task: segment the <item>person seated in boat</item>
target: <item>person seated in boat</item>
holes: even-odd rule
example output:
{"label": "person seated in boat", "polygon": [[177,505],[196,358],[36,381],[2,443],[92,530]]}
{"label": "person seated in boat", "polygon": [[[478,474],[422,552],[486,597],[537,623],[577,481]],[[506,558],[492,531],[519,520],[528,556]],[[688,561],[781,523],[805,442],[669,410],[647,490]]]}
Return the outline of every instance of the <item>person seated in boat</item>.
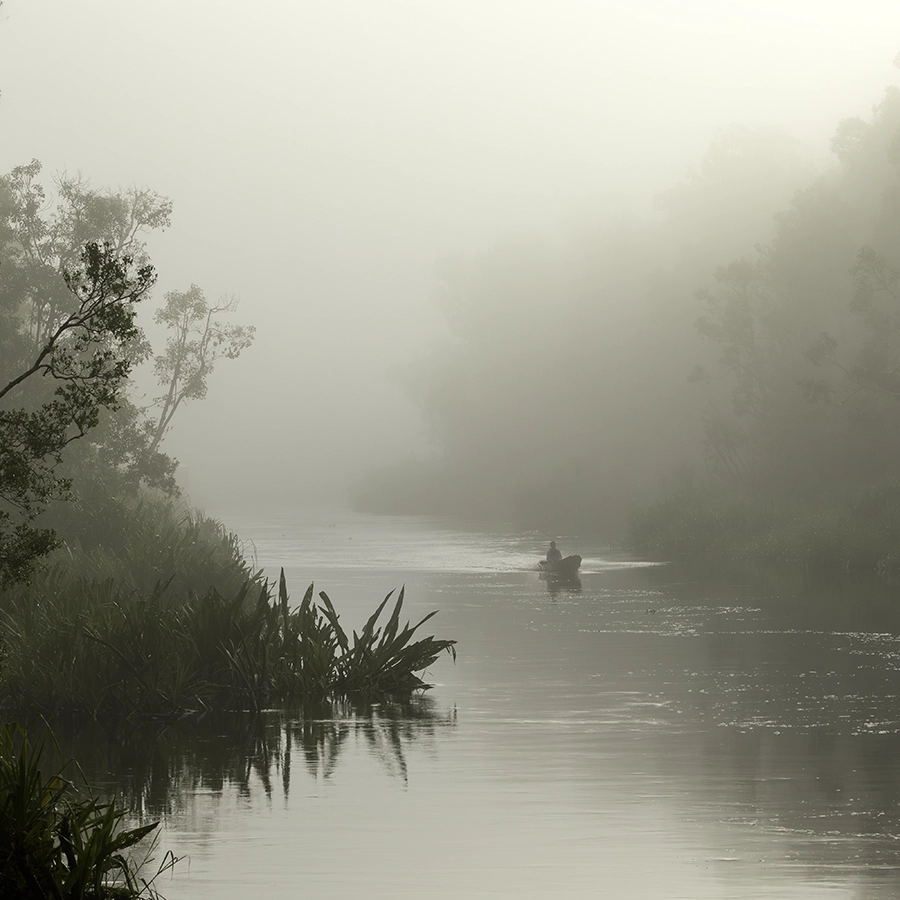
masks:
{"label": "person seated in boat", "polygon": [[546,558],[547,562],[557,562],[561,560],[562,556],[561,552],[557,549],[555,541],[551,541],[549,550],[547,551]]}

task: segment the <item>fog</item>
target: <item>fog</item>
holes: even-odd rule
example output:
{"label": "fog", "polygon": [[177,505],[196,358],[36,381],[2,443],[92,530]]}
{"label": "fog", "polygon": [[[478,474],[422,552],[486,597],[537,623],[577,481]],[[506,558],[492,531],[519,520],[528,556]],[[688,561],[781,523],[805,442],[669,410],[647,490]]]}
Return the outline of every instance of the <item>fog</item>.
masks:
{"label": "fog", "polygon": [[[181,461],[183,479],[195,501],[222,514],[243,507],[341,499],[367,468],[432,453],[433,425],[410,398],[410,382],[447,341],[446,260],[481,271],[492,253],[512,254],[526,292],[559,267],[590,283],[585,261],[618,270],[604,284],[622,285],[621,260],[631,252],[630,277],[649,277],[678,243],[674,230],[689,221],[703,260],[682,274],[685,297],[710,279],[713,269],[772,237],[773,216],[803,184],[803,174],[833,166],[828,144],[842,118],[868,115],[896,81],[900,8],[894,3],[540,2],[536,0],[428,2],[159,2],[140,4],[109,0],[6,0],[0,11],[0,172],[38,157],[48,172],[80,172],[97,187],[147,187],[174,199],[172,228],[148,236],[148,249],[160,275],[155,297],[197,283],[211,299],[229,293],[241,298],[235,320],[257,327],[256,342],[237,360],[220,361],[205,399],[181,410],[164,447]],[[705,233],[696,191],[679,206],[677,189],[735,124],[785,150],[741,202],[747,214],[728,235],[713,220]],[[503,349],[508,333],[547,313],[525,304],[491,319],[485,338]],[[621,330],[610,343],[627,359],[632,315],[615,304],[625,287],[604,293],[606,323]],[[669,238],[659,238],[660,259],[646,257],[647,243],[628,242],[633,229],[658,225],[668,208]],[[687,344],[672,356],[685,379],[695,354]],[[590,411],[582,409],[579,442],[594,442]],[[632,444],[623,438],[609,459],[632,455]],[[574,325],[569,346],[589,355]],[[489,391],[493,369],[478,386]]]}

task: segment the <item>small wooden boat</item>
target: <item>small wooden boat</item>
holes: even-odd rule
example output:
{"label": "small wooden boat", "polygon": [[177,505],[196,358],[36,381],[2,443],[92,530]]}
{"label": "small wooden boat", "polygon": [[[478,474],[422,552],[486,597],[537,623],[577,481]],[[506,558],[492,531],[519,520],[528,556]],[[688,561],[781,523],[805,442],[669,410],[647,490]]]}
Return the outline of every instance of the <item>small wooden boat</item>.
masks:
{"label": "small wooden boat", "polygon": [[578,570],[582,561],[582,557],[578,555],[572,555],[557,561],[540,560],[537,567],[544,573],[562,576],[573,576]]}

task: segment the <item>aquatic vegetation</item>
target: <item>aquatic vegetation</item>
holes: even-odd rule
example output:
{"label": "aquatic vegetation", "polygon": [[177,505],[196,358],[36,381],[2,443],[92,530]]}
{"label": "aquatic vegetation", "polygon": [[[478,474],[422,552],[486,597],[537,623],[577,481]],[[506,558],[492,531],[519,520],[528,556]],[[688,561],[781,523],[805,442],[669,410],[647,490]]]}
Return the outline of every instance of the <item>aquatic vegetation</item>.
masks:
{"label": "aquatic vegetation", "polygon": [[6,709],[105,716],[177,717],[187,712],[214,709],[254,709],[310,698],[411,692],[427,687],[420,674],[444,651],[454,654],[454,642],[413,636],[430,615],[416,625],[400,627],[402,590],[383,629],[375,625],[389,598],[385,599],[361,632],[349,641],[331,599],[310,587],[298,605],[291,605],[283,573],[275,586],[246,560],[243,543],[215,520],[179,509],[173,502],[149,500],[111,510],[107,500],[97,512],[78,510],[78,526],[29,584],[18,584],[0,592],[0,705]]}
{"label": "aquatic vegetation", "polygon": [[65,776],[66,764],[45,775],[49,734],[32,741],[20,726],[6,724],[0,730],[0,896],[28,900],[94,900],[156,897],[152,880],[176,862],[168,853],[154,876],[148,880],[140,875],[149,861],[149,851],[142,861],[129,855],[129,851],[153,833],[159,822],[132,828],[124,828],[125,811],[112,800],[102,800],[85,788],[78,788]]}
{"label": "aquatic vegetation", "polygon": [[44,579],[41,591],[19,589],[0,597],[0,637],[5,653],[0,689],[0,703],[7,708],[113,716],[175,717],[191,711],[214,709],[257,709],[306,697],[407,693],[428,688],[420,674],[445,651],[455,656],[455,641],[425,637],[413,641],[415,633],[434,613],[414,625],[399,626],[403,595],[402,589],[383,629],[375,626],[391,595],[382,602],[361,631],[349,641],[333,603],[323,592],[316,601],[312,584],[297,607],[291,608],[283,570],[277,591],[266,581],[247,581],[230,597],[213,588],[202,594],[173,594],[168,583],[159,583],[147,594],[108,579],[100,581],[82,579],[68,585],[57,572],[58,583],[66,589],[53,590],[54,580]]}
{"label": "aquatic vegetation", "polygon": [[31,592],[43,592],[48,578],[61,587],[85,579],[97,581],[113,579],[143,593],[150,593],[158,583],[168,581],[172,593],[204,593],[213,586],[223,594],[235,593],[245,582],[255,579],[256,573],[246,557],[242,541],[218,521],[165,498],[146,496],[137,501],[100,492],[99,496],[86,496],[58,509],[53,525],[66,544],[48,558],[48,564],[32,581]]}
{"label": "aquatic vegetation", "polygon": [[352,646],[339,622],[339,618],[328,596],[323,591],[319,595],[324,605],[324,617],[331,629],[340,651],[335,657],[335,686],[340,694],[405,693],[427,687],[416,673],[422,671],[434,662],[443,651],[449,652],[455,660],[455,640],[437,640],[432,636],[411,643],[412,636],[419,627],[435,615],[436,611],[431,612],[413,626],[408,623],[401,629],[398,624],[405,590],[401,589],[392,613],[383,630],[374,626],[394,592],[389,593],[369,619],[359,635],[354,631]]}

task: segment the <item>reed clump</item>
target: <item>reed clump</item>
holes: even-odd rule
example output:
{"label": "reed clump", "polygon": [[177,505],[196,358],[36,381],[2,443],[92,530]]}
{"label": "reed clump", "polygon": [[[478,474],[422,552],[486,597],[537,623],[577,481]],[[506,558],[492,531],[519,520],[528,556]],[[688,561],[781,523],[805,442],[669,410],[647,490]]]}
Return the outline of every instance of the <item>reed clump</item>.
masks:
{"label": "reed clump", "polygon": [[104,506],[111,518],[81,512],[65,543],[29,583],[0,591],[0,707],[24,712],[63,713],[101,717],[178,717],[188,712],[215,709],[256,709],[305,699],[412,692],[428,687],[420,675],[443,652],[454,653],[454,641],[413,637],[430,616],[415,625],[400,625],[402,590],[383,628],[376,625],[391,596],[384,600],[359,634],[347,637],[331,599],[311,586],[297,607],[291,606],[283,573],[277,585],[271,584],[247,562],[241,541],[218,522],[165,501],[145,500],[132,505]]}
{"label": "reed clump", "polygon": [[248,581],[232,596],[224,596],[216,589],[184,595],[172,593],[170,583],[159,583],[148,594],[109,579],[98,581],[83,579],[63,590],[53,590],[54,579],[44,579],[43,590],[21,590],[5,595],[0,612],[0,641],[4,650],[0,683],[0,704],[8,708],[103,716],[177,717],[193,711],[213,709],[257,709],[310,697],[405,693],[428,688],[420,674],[445,651],[455,656],[455,642],[430,636],[413,640],[415,633],[434,613],[414,625],[399,623],[405,593],[401,590],[385,625],[376,625],[392,594],[382,602],[360,632],[347,637],[331,599],[322,591],[316,598],[311,584],[298,607],[291,608],[283,571],[277,589],[265,582]]}
{"label": "reed clump", "polygon": [[176,861],[169,853],[151,879],[142,877],[153,845],[142,860],[132,855],[135,847],[149,837],[159,823],[125,828],[126,812],[113,801],[102,799],[86,788],[78,788],[65,774],[71,765],[60,765],[47,772],[49,734],[32,741],[21,727],[10,723],[0,728],[0,896],[22,900],[133,900],[157,897],[152,881]]}

